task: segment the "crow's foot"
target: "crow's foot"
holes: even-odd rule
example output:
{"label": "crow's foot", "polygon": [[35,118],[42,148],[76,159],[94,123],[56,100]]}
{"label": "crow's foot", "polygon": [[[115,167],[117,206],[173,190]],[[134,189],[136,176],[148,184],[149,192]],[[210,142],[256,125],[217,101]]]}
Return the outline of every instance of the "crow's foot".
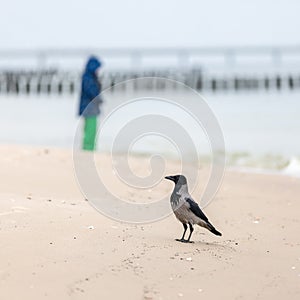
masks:
{"label": "crow's foot", "polygon": [[175,240],[183,243],[193,243],[195,242],[183,239],[177,239]]}

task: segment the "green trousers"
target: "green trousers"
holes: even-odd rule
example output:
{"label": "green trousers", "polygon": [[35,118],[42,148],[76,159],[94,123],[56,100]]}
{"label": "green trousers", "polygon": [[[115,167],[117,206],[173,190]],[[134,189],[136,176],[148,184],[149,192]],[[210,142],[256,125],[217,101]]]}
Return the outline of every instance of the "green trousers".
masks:
{"label": "green trousers", "polygon": [[97,116],[92,116],[90,117],[85,117],[84,131],[83,148],[85,150],[91,151],[95,150],[96,146],[95,144],[97,129]]}

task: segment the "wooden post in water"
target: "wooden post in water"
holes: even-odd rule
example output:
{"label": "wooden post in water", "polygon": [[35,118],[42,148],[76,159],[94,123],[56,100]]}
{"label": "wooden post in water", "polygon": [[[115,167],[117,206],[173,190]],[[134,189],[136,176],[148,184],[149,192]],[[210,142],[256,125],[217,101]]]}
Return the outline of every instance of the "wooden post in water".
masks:
{"label": "wooden post in water", "polygon": [[282,85],[282,80],[280,76],[278,74],[275,79],[276,85],[277,90],[280,90]]}
{"label": "wooden post in water", "polygon": [[288,85],[290,89],[294,89],[294,81],[292,76],[289,76],[288,79]]}

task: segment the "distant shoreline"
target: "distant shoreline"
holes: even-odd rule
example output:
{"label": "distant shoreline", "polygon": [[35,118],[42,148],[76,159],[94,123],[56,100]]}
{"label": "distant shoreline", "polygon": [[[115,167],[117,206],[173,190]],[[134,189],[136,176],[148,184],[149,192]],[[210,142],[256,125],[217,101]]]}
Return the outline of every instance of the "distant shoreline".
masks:
{"label": "distant shoreline", "polygon": [[[225,167],[227,171],[243,173],[271,175],[286,176],[298,178],[300,177],[300,159],[297,157],[292,157],[289,159],[279,156],[281,160],[285,159],[285,166],[281,167],[270,168],[259,165],[255,166],[253,160],[251,166],[246,164],[244,165],[240,163],[234,164],[237,162],[227,163],[230,159],[230,155],[236,157],[237,153],[229,154],[231,155],[226,154],[226,158],[227,164]],[[72,152],[73,150],[71,147],[63,146],[60,147],[40,145],[16,144],[8,144],[4,143],[0,144],[0,148],[7,148],[14,147],[17,149],[34,149],[38,150],[45,149],[51,150],[51,149],[60,151]],[[211,160],[210,155],[199,155],[200,159],[199,159],[198,163],[205,166],[210,165]],[[146,158],[156,153],[137,152],[133,152],[129,155],[139,158],[138,157]],[[179,162],[179,158],[170,155],[169,158],[167,153],[164,154],[172,161]],[[110,153],[107,151],[97,151],[94,153],[106,155]],[[261,156],[261,158],[256,162],[259,164],[264,162],[260,160],[265,156]],[[128,154],[124,152],[117,153],[121,156]],[[276,165],[276,161],[273,161],[273,164]],[[274,157],[278,157],[278,155],[273,155]],[[242,155],[245,152],[241,152]]]}

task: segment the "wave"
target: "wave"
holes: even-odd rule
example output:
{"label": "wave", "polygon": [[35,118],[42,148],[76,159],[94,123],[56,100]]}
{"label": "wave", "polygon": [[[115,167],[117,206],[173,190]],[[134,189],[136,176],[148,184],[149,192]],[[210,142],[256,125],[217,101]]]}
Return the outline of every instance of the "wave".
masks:
{"label": "wave", "polygon": [[300,157],[296,156],[293,156],[289,158],[282,155],[267,154],[263,155],[252,155],[246,152],[238,152],[234,153],[226,153],[227,162],[227,166],[232,169],[251,172],[286,175],[300,178]]}
{"label": "wave", "polygon": [[300,159],[293,156],[289,163],[282,171],[282,173],[286,175],[290,175],[295,177],[299,177],[300,179]]}

